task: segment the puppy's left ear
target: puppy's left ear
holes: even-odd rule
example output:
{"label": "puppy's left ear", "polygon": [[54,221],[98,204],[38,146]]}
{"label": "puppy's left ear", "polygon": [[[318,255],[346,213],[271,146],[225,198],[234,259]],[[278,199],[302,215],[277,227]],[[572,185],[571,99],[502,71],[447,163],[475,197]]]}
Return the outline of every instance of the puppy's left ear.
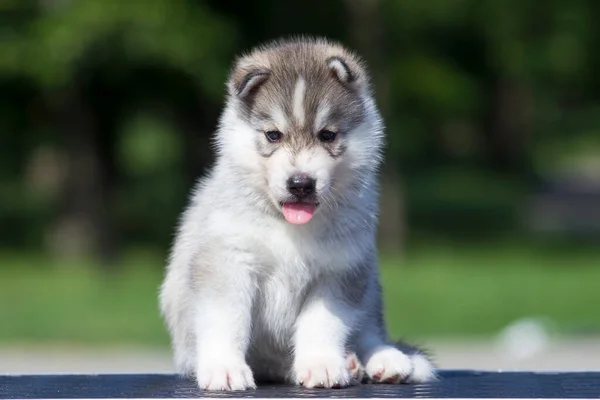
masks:
{"label": "puppy's left ear", "polygon": [[332,76],[341,84],[349,89],[360,90],[365,89],[367,83],[365,81],[365,74],[362,66],[352,60],[346,59],[340,56],[331,56],[326,61]]}

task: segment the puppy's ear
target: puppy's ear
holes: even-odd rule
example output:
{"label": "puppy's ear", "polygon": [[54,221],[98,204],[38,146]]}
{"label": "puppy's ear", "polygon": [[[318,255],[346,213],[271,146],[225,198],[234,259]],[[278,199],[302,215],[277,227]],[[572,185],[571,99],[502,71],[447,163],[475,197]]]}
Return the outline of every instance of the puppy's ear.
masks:
{"label": "puppy's ear", "polygon": [[240,69],[234,72],[232,79],[232,90],[234,95],[243,100],[247,99],[248,97],[252,96],[269,77],[271,72],[265,68],[253,68],[251,69]]}
{"label": "puppy's ear", "polygon": [[357,60],[351,57],[345,57],[336,55],[330,57],[326,60],[329,70],[333,78],[337,80],[341,85],[351,90],[359,92],[365,91],[369,87],[363,65]]}
{"label": "puppy's ear", "polygon": [[327,64],[333,77],[337,80],[344,85],[352,84],[356,79],[355,73],[352,71],[345,60],[338,56],[334,56],[327,59]]}

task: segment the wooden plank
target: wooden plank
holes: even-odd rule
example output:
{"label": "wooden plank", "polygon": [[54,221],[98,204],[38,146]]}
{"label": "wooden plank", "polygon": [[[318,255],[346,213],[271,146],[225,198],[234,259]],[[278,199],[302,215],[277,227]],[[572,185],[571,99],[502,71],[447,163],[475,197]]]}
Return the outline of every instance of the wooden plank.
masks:
{"label": "wooden plank", "polygon": [[440,381],[424,385],[406,384],[400,385],[366,384],[343,389],[306,389],[284,385],[259,385],[258,389],[241,392],[201,392],[192,381],[168,374],[142,374],[56,375],[0,375],[0,399],[113,399],[134,398],[138,399],[165,398],[204,398],[208,397],[231,398],[329,398],[333,397],[350,398],[413,398],[417,397],[470,399],[481,398],[600,398],[600,372],[560,372],[552,373],[451,370],[440,370]]}

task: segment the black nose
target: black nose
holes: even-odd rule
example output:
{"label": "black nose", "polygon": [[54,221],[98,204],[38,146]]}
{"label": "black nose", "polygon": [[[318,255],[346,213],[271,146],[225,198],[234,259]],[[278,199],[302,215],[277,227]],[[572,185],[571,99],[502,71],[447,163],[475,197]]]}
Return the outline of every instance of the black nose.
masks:
{"label": "black nose", "polygon": [[298,174],[290,177],[287,181],[287,188],[289,192],[293,195],[300,197],[306,196],[312,194],[315,190],[315,180],[306,174]]}

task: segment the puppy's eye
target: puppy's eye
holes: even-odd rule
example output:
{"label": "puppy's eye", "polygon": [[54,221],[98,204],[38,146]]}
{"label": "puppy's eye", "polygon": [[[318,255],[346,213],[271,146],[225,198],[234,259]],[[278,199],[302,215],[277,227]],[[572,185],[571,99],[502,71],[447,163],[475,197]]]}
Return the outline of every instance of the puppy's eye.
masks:
{"label": "puppy's eye", "polygon": [[264,133],[268,141],[273,143],[278,141],[281,139],[282,133],[278,131],[268,131]]}
{"label": "puppy's eye", "polygon": [[335,139],[337,135],[335,132],[328,130],[324,129],[319,132],[318,136],[319,140],[326,143],[333,142]]}

